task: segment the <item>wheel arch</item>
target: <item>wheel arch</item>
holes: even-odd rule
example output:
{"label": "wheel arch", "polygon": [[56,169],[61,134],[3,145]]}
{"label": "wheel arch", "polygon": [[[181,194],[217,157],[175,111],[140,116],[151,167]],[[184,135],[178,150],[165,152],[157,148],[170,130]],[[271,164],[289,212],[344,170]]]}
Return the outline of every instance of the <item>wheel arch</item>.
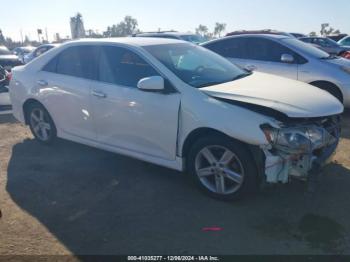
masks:
{"label": "wheel arch", "polygon": [[249,144],[243,141],[237,139],[228,135],[221,131],[217,130],[213,128],[201,127],[203,128],[198,128],[190,132],[188,136],[186,138],[181,149],[181,156],[184,160],[185,161],[192,146],[199,138],[204,136],[213,135],[223,136],[234,140],[247,146],[248,149],[252,157],[255,161],[255,164],[258,170],[258,177],[261,178],[265,173],[265,159],[266,161],[265,155],[261,148],[258,146]]}
{"label": "wheel arch", "polygon": [[192,130],[186,138],[181,149],[181,155],[184,159],[186,157],[190,150],[194,142],[199,138],[203,136],[210,135],[217,135],[229,137],[224,133],[222,132],[212,128],[202,127],[203,128],[198,128],[194,130]]}
{"label": "wheel arch", "polygon": [[47,110],[45,106],[42,103],[35,99],[31,98],[27,99],[23,104],[23,113],[25,124],[28,125],[29,123],[28,114],[28,110],[30,106],[34,104],[38,104],[42,106]]}
{"label": "wheel arch", "polygon": [[335,84],[329,81],[325,80],[316,80],[318,81],[313,81],[309,83],[309,84],[319,88],[323,90],[327,91],[328,87],[331,90],[335,90],[336,93],[339,94],[339,98],[341,99],[341,102],[344,102],[344,98],[342,90]]}

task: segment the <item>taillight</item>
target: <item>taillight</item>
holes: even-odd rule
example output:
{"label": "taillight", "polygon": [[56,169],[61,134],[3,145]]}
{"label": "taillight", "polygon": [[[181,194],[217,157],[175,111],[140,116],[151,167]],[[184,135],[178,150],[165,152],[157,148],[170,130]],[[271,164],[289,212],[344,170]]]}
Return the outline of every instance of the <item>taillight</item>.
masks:
{"label": "taillight", "polygon": [[350,59],[350,52],[348,51],[344,52],[340,55],[343,57],[347,59]]}

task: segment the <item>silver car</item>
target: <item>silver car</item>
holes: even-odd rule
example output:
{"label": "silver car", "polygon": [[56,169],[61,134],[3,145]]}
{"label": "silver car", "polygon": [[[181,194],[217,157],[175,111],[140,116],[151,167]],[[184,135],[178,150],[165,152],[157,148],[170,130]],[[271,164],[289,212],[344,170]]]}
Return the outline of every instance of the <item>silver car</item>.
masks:
{"label": "silver car", "polygon": [[298,39],[304,42],[311,44],[320,49],[330,54],[335,55],[341,55],[345,52],[350,51],[350,47],[342,46],[335,41],[331,39],[324,37],[303,37]]}
{"label": "silver car", "polygon": [[343,38],[337,42],[339,45],[344,46],[350,47],[350,36],[347,36]]}
{"label": "silver car", "polygon": [[302,81],[318,87],[329,92],[343,102],[346,107],[350,107],[350,60],[330,55],[319,49],[294,38],[278,35],[268,35],[248,35],[227,37],[205,43],[204,42],[203,46],[225,57],[234,63],[250,71],[256,71],[273,74]]}

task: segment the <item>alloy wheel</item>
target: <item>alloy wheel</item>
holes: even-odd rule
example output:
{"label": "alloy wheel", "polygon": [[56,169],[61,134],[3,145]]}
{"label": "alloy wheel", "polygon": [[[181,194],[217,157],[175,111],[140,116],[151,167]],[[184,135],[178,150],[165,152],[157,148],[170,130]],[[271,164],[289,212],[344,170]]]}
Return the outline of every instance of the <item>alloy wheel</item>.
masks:
{"label": "alloy wheel", "polygon": [[213,145],[203,148],[197,155],[195,161],[195,167],[196,173],[201,183],[208,189],[212,192],[223,195],[226,195],[234,193],[240,189],[243,183],[244,179],[244,171],[243,166],[241,162],[237,156],[229,149],[222,146]]}
{"label": "alloy wheel", "polygon": [[36,108],[31,111],[30,118],[30,123],[33,131],[37,138],[44,142],[48,141],[50,139],[51,135],[52,128],[49,120],[44,110],[40,108]]}

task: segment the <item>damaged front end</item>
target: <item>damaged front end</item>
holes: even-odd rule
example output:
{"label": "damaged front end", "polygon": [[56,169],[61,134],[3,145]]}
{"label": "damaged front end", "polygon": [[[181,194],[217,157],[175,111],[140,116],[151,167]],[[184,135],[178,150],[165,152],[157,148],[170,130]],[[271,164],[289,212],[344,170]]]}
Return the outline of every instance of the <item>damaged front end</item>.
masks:
{"label": "damaged front end", "polygon": [[321,167],[327,163],[335,152],[339,142],[341,129],[340,122],[340,116],[333,116],[329,117],[308,119],[290,119],[279,124],[280,128],[274,128],[268,125],[262,125],[261,127],[266,137],[270,144],[262,148],[265,155],[265,168],[266,182],[271,183],[288,183],[291,177],[293,177],[306,180],[320,172]]}

